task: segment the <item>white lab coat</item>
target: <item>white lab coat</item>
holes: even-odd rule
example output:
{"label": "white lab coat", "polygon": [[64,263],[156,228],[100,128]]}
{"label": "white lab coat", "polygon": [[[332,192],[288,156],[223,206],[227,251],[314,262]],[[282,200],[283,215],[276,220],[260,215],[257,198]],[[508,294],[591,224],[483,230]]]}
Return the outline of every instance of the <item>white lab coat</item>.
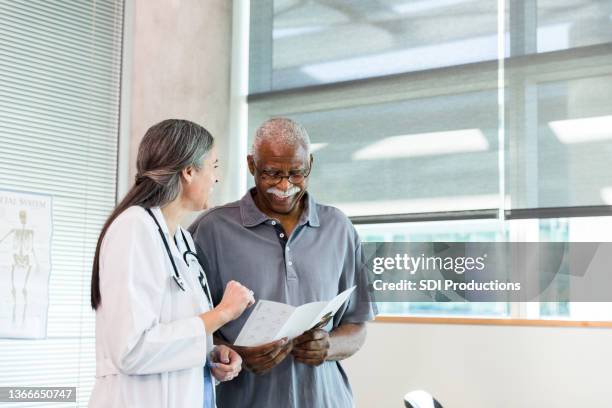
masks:
{"label": "white lab coat", "polygon": [[[158,229],[150,215],[142,207],[132,206],[120,214],[107,230],[100,251],[100,281],[101,303],[96,312],[96,380],[89,404],[89,408],[139,408],[201,408],[203,404],[203,369],[208,353],[212,348],[212,338],[206,331],[199,314],[210,309],[198,280],[199,268],[195,259],[187,267],[182,255],[186,251],[179,227],[176,232],[176,241],[169,236],[167,225],[159,208],[152,209],[165,234],[179,272],[185,283],[186,291],[182,292],[172,277],[174,273]],[[183,230],[192,251],[196,248],[189,233]]]}

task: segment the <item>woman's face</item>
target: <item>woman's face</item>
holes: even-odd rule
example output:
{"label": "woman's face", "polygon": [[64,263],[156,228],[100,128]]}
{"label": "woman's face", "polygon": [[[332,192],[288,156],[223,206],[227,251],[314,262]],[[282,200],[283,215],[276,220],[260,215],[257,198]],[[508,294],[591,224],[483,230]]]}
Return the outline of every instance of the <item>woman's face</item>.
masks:
{"label": "woman's face", "polygon": [[191,173],[191,178],[184,183],[184,197],[193,211],[199,211],[207,208],[209,197],[218,179],[216,172],[218,166],[217,151],[215,145],[204,159],[200,169],[193,169]]}

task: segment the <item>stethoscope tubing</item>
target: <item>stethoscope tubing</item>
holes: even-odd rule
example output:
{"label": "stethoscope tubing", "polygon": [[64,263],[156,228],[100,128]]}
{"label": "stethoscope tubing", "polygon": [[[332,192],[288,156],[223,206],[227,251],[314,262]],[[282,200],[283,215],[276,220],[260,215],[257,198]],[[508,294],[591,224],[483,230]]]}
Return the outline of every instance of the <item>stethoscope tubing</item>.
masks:
{"label": "stethoscope tubing", "polygon": [[[201,286],[207,298],[207,300],[211,309],[213,308],[212,298],[204,270],[195,252],[191,251],[188,241],[183,231],[181,229],[181,234],[187,250],[183,254],[183,258],[188,267],[190,264],[186,257],[191,254],[195,259],[198,265],[200,275],[198,278]],[[173,278],[181,290],[182,291],[186,291],[184,282],[175,263],[167,240],[161,226],[150,208],[146,208],[146,210],[153,219],[158,228],[158,231],[162,240],[173,269]]]}

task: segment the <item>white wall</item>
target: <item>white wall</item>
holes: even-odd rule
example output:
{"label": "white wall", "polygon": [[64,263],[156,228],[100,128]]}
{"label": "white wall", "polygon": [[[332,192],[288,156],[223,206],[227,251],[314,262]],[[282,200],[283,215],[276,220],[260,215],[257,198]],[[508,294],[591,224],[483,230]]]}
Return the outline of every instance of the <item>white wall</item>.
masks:
{"label": "white wall", "polygon": [[451,325],[373,323],[368,326],[368,336],[365,346],[355,355],[344,362],[359,407],[402,407],[403,395],[408,391],[424,389],[435,395],[446,408],[608,408],[612,406],[612,372],[612,329]]}
{"label": "white wall", "polygon": [[[129,115],[129,173],[128,186],[133,184],[138,146],[143,135],[150,126],[164,119],[171,118],[189,119],[203,125],[215,137],[221,163],[221,179],[226,179],[226,173],[230,170],[228,140],[230,96],[230,70],[232,31],[232,2],[227,0],[130,0],[133,6],[132,20],[125,25],[131,29],[131,55],[127,55],[130,83],[127,115]],[[218,196],[224,193],[221,185],[212,201],[220,202]]]}

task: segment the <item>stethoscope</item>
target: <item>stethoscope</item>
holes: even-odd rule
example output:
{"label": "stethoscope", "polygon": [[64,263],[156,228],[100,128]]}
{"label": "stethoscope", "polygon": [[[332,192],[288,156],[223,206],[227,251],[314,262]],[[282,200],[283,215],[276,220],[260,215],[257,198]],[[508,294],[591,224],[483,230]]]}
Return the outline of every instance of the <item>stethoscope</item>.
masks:
{"label": "stethoscope", "polygon": [[[180,230],[184,242],[187,249],[183,254],[183,258],[186,264],[190,266],[188,258],[190,256],[196,261],[199,271],[198,279],[201,287],[207,298],[210,310],[213,308],[212,299],[205,274],[204,275],[204,270],[195,252],[191,251],[188,241],[183,231]],[[146,210],[153,219],[158,228],[158,231],[161,237],[173,268],[174,273],[173,278],[181,290],[185,292],[185,282],[179,273],[170,249],[168,242],[162,229],[158,221],[151,210],[148,207]]]}

